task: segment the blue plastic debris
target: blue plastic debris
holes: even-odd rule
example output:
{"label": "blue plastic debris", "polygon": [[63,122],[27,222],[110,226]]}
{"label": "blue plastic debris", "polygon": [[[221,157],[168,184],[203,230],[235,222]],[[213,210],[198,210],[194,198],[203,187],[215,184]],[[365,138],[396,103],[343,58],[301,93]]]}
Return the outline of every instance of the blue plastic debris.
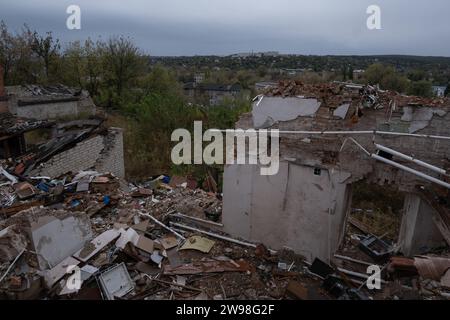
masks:
{"label": "blue plastic debris", "polygon": [[71,208],[77,207],[77,206],[81,204],[81,203],[80,201],[75,199],[76,200],[72,200],[70,204]]}
{"label": "blue plastic debris", "polygon": [[105,205],[109,205],[110,203],[110,196],[107,195],[103,197],[103,202]]}
{"label": "blue plastic debris", "polygon": [[162,180],[163,183],[168,184],[169,183],[171,178],[168,176],[164,176],[164,178]]}
{"label": "blue plastic debris", "polygon": [[51,186],[48,184],[42,181],[37,185],[37,187],[38,189],[44,192],[49,192]]}

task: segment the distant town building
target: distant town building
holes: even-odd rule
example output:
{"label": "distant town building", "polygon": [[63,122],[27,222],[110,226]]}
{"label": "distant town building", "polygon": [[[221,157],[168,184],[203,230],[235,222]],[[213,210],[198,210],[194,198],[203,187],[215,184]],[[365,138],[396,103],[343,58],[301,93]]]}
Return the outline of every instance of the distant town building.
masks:
{"label": "distant town building", "polygon": [[194,75],[194,81],[197,85],[198,84],[203,82],[205,78],[205,74],[203,73],[198,73]]}
{"label": "distant town building", "polygon": [[184,90],[187,96],[193,101],[203,101],[207,103],[212,106],[220,104],[225,98],[229,98],[233,99],[237,97],[241,92],[242,88],[240,84],[227,85],[219,84],[210,84],[202,83],[198,84],[194,82],[184,84]]}
{"label": "distant town building", "polygon": [[231,55],[231,57],[236,58],[240,58],[257,57],[259,58],[264,56],[271,57],[275,57],[280,55],[280,53],[276,51],[269,51],[267,52],[249,52],[239,53]]}
{"label": "distant town building", "polygon": [[359,80],[363,78],[365,71],[366,70],[353,70],[353,80]]}
{"label": "distant town building", "polygon": [[440,97],[444,97],[445,95],[446,89],[447,91],[447,86],[433,86],[432,89],[435,96]]}
{"label": "distant town building", "polygon": [[280,74],[291,76],[295,76],[304,73],[306,70],[302,68],[284,68],[280,69]]}

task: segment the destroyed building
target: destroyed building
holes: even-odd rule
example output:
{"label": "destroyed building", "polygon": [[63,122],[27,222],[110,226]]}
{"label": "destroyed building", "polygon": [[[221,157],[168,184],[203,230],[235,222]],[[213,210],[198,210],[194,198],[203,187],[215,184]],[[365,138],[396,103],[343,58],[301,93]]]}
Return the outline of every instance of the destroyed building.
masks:
{"label": "destroyed building", "polygon": [[[5,91],[2,79],[0,85],[0,159],[12,159],[15,174],[57,177],[70,172],[76,172],[93,168],[105,172],[110,172],[120,177],[125,177],[125,172],[123,150],[123,133],[121,128],[108,128],[104,126],[104,117],[97,115],[95,106],[87,93],[63,86],[36,86],[10,87]],[[38,143],[30,143],[26,135],[31,132],[40,138]],[[61,120],[66,116],[78,120]],[[42,141],[41,136],[48,137]]]}
{"label": "destroyed building", "polygon": [[[425,107],[410,105],[421,101],[410,97],[402,104],[404,97],[369,88],[350,88],[340,85],[309,87],[288,84],[280,88],[274,88],[256,100],[253,113],[242,117],[238,126],[290,130],[288,135],[282,135],[281,148],[282,162],[278,176],[263,176],[252,166],[230,165],[225,168],[223,202],[213,178],[209,176],[200,190],[192,177],[165,176],[151,177],[137,183],[124,180],[122,130],[115,128],[107,128],[99,117],[68,121],[33,120],[10,114],[7,104],[1,115],[0,139],[9,143],[0,159],[0,299],[160,300],[165,299],[221,300],[342,299],[353,300],[409,298],[413,294],[420,298],[441,299],[450,298],[450,259],[446,257],[394,257],[386,264],[394,251],[382,252],[388,274],[383,274],[383,291],[369,290],[363,286],[368,277],[365,268],[375,262],[339,255],[339,262],[330,257],[341,243],[352,194],[351,183],[361,179],[386,183],[393,180],[408,196],[404,243],[412,248],[438,238],[439,234],[430,229],[439,222],[431,208],[442,215],[445,207],[423,201],[424,193],[442,190],[416,188],[417,184],[428,187],[427,181],[386,168],[366,157],[382,144],[406,153],[422,145],[410,146],[395,136],[385,137],[365,128],[372,122],[387,116],[394,127],[405,117],[405,138],[421,140],[424,133],[445,135],[448,128],[440,128],[447,118],[446,101],[428,100]],[[442,160],[442,145],[437,143],[417,153],[429,168],[446,167]],[[27,143],[27,133],[34,130],[48,130],[48,139],[38,144]],[[322,130],[358,130],[358,136],[330,135]],[[392,114],[379,107],[387,95],[396,102],[388,105]],[[406,272],[408,276],[400,285],[395,277]],[[415,111],[432,109],[420,118]],[[16,149],[12,139],[20,139],[21,147]],[[375,90],[374,96],[366,94],[365,90]],[[384,159],[390,158],[387,154],[376,153]],[[417,280],[418,285],[410,286],[412,279]],[[278,96],[299,89],[283,98]],[[379,145],[373,147],[373,135]],[[433,176],[441,182],[441,174]]]}
{"label": "destroyed building", "polygon": [[38,85],[25,85],[23,86],[10,86],[5,88],[6,94],[8,98],[9,110],[11,113],[19,117],[30,118],[41,120],[61,118],[87,116],[94,116],[96,113],[96,107],[89,94],[86,90],[76,89],[61,85],[46,86]]}
{"label": "destroyed building", "polygon": [[15,117],[7,111],[5,112],[0,112],[0,159],[22,156],[26,151],[25,133],[41,128],[45,128],[51,126],[51,123],[47,121],[42,121]]}
{"label": "destroyed building", "polygon": [[450,244],[450,215],[448,200],[450,157],[450,102],[443,98],[430,99],[406,96],[393,92],[380,90],[376,87],[339,83],[316,85],[306,85],[299,82],[281,82],[278,88],[271,88],[255,99],[251,113],[242,116],[235,127],[243,129],[280,129],[280,168],[278,174],[271,176],[260,176],[259,165],[243,164],[225,165],[223,217],[224,229],[232,235],[251,241],[261,242],[275,250],[287,247],[304,256],[309,262],[317,258],[329,262],[343,241],[352,199],[352,184],[361,180],[376,184],[395,186],[406,195],[398,246],[400,252],[408,256],[421,254],[423,250]]}

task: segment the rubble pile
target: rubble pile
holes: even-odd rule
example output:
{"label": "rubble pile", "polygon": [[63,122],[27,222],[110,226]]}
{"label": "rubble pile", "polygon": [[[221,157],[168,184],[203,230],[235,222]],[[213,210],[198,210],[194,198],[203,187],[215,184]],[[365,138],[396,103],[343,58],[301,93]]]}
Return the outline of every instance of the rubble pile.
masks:
{"label": "rubble pile", "polygon": [[407,96],[393,91],[385,90],[381,90],[376,86],[355,84],[338,82],[314,84],[306,84],[300,81],[290,80],[280,81],[277,87],[270,87],[265,90],[264,95],[270,97],[289,97],[302,96],[306,98],[316,98],[329,108],[333,109],[345,103],[349,103],[377,109],[386,108],[394,106],[398,107],[405,106],[420,106],[437,107],[449,104],[448,98],[428,98],[413,96]]}
{"label": "rubble pile", "polygon": [[[141,184],[128,183],[109,174],[87,171],[67,175],[53,179],[46,177],[19,177],[3,169],[0,178],[1,193],[0,222],[0,296],[5,299],[238,299],[377,299],[381,294],[361,286],[366,271],[347,264],[345,269],[337,262],[330,265],[316,258],[312,264],[288,249],[276,252],[258,244],[251,243],[232,238],[223,233],[220,221],[221,201],[219,195],[199,189],[190,189],[186,184],[170,185],[171,177],[161,176]],[[436,286],[425,292],[425,297],[440,299],[443,295],[435,293],[442,287],[436,280],[426,280],[428,285]],[[387,298],[400,297],[399,290],[407,290],[401,286]],[[14,207],[23,209],[12,212]]]}
{"label": "rubble pile", "polygon": [[[165,182],[170,178],[162,176],[140,185],[127,183],[109,174],[103,174],[93,171],[85,171],[52,179],[48,177],[19,177],[3,169],[0,179],[1,192],[0,223],[0,295],[3,299],[229,299],[277,299],[285,297],[288,283],[304,278],[321,289],[314,277],[306,275],[306,265],[301,258],[284,261],[280,266],[281,253],[272,252],[262,246],[229,238],[220,230],[221,201],[215,194],[181,185],[172,187]],[[14,211],[10,208],[21,208]]]}
{"label": "rubble pile", "polygon": [[[353,223],[357,230],[346,238],[342,249],[327,262],[316,258],[311,261],[286,247],[275,251],[259,243],[254,243],[231,237],[225,233],[221,222],[222,198],[217,189],[217,183],[209,173],[202,190],[192,178],[160,176],[138,183],[127,182],[110,173],[91,170],[65,173],[59,176],[36,176],[31,173],[47,160],[81,141],[106,130],[103,126],[104,119],[94,118],[57,124],[50,140],[15,158],[0,160],[0,299],[83,299],[128,300],[195,299],[199,300],[282,299],[330,299],[353,300],[384,299],[448,299],[450,295],[450,255],[444,251],[437,257],[433,255],[411,258],[399,257],[393,244],[373,234],[355,221]],[[267,90],[269,96],[298,96],[315,97],[330,108],[337,108],[344,103],[353,103],[366,108],[392,108],[400,104],[439,106],[444,99],[427,100],[380,90],[376,87],[351,85],[339,83],[311,85],[290,81],[280,83],[280,87]],[[32,123],[17,118],[12,122],[7,114],[0,119],[10,133],[35,127]],[[367,286],[370,275],[366,272],[372,265],[379,265],[381,289]],[[65,88],[29,87],[33,95],[64,94]],[[39,121],[36,126],[45,125]]]}
{"label": "rubble pile", "polygon": [[105,133],[105,128],[103,125],[105,119],[101,117],[93,117],[89,119],[71,121],[57,124],[53,122],[20,118],[7,113],[0,113],[0,136],[5,135],[22,134],[29,131],[40,128],[52,128],[56,134],[44,143],[37,145],[29,146],[28,150],[17,156],[3,160],[3,166],[9,166],[14,173],[18,175],[27,175],[34,169],[58,153],[71,148],[79,142],[97,134]]}

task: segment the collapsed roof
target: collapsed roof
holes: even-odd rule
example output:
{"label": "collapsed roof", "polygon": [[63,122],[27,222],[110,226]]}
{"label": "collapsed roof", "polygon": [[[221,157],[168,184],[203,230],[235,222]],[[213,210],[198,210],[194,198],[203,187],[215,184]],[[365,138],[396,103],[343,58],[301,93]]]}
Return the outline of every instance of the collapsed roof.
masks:
{"label": "collapsed roof", "polygon": [[17,95],[17,104],[21,106],[37,104],[57,102],[76,101],[80,99],[88,94],[80,89],[67,87],[68,86],[60,85],[45,86],[43,85],[26,85],[22,86],[6,87],[6,90],[9,95]]}
{"label": "collapsed roof", "polygon": [[0,137],[8,136],[12,135],[19,134],[39,128],[48,126],[52,124],[51,122],[44,120],[36,120],[17,117],[8,112],[0,113]]}

